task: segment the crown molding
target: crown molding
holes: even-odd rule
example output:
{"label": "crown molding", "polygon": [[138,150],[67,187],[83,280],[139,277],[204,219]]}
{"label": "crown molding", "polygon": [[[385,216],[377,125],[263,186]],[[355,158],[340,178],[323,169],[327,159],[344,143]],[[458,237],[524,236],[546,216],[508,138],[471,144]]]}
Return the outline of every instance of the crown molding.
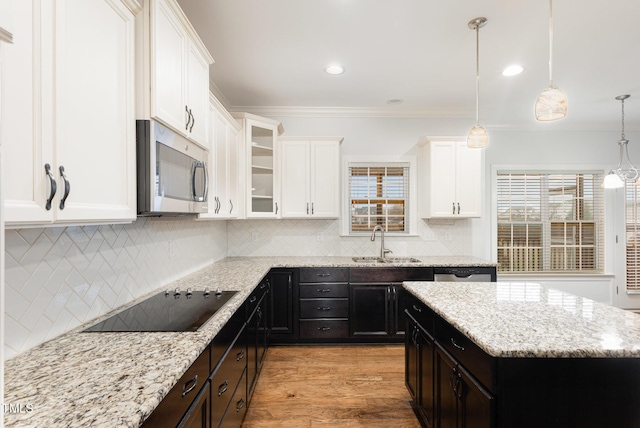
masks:
{"label": "crown molding", "polygon": [[377,118],[383,117],[392,118],[453,118],[458,119],[462,118],[467,119],[473,117],[475,113],[471,112],[452,112],[440,110],[405,109],[391,108],[344,107],[312,107],[290,106],[233,106],[228,110],[235,111],[250,112],[257,115],[271,117],[311,117],[316,118],[320,117],[331,118],[368,118],[366,117]]}

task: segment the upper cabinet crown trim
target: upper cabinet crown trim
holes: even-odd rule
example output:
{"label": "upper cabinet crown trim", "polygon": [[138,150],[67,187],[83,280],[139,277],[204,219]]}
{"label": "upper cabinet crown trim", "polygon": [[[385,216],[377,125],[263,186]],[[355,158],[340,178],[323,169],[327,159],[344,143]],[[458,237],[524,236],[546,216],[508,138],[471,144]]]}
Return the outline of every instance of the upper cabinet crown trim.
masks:
{"label": "upper cabinet crown trim", "polygon": [[238,122],[227,110],[224,106],[211,91],[209,94],[209,101],[215,108],[218,112],[220,114],[224,117],[235,130],[239,131],[242,127]]}
{"label": "upper cabinet crown trim", "polygon": [[250,119],[259,121],[270,125],[277,126],[278,131],[278,135],[284,134],[284,128],[281,122],[271,119],[249,113],[243,112],[230,112],[231,116],[236,119]]}
{"label": "upper cabinet crown trim", "polygon": [[344,137],[338,136],[284,136],[277,138],[281,141],[310,141],[308,142],[317,141],[338,141],[340,145],[344,141]]}
{"label": "upper cabinet crown trim", "polygon": [[124,5],[135,15],[142,11],[143,7],[141,3],[137,0],[121,0]]}

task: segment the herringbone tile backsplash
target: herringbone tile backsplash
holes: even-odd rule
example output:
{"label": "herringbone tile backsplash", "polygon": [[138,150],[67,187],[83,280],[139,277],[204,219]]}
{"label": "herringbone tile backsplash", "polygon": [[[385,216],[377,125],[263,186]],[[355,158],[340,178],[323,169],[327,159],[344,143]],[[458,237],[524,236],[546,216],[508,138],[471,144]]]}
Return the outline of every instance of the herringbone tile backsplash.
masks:
{"label": "herringbone tile backsplash", "polygon": [[[379,239],[372,243],[368,236],[348,237],[340,236],[340,220],[261,220],[199,221],[178,218],[168,220],[139,218],[134,224],[73,227],[59,227],[6,230],[5,315],[5,356],[10,357],[57,336],[152,291],[178,278],[227,256],[340,256],[375,255],[379,249]],[[469,254],[470,243],[468,222],[420,222],[417,237],[387,237],[385,243],[395,256]]]}
{"label": "herringbone tile backsplash", "polygon": [[89,321],[187,274],[226,256],[227,242],[227,223],[217,221],[201,222],[190,219],[163,220],[139,218],[134,224],[124,225],[36,228],[5,231],[5,356],[10,357]]}

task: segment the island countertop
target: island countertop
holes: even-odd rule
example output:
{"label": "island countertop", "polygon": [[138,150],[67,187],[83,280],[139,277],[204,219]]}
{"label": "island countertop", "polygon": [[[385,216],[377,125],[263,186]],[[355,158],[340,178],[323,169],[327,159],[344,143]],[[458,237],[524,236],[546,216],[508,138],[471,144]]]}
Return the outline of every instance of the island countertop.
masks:
{"label": "island countertop", "polygon": [[[5,404],[30,406],[28,411],[3,415],[5,427],[14,427],[138,427],[142,423],[241,305],[272,267],[374,267],[366,263],[356,263],[349,257],[309,257],[242,257],[226,258],[141,296],[128,304],[78,327],[71,331],[5,361]],[[210,289],[237,290],[236,295],[202,327],[197,332],[109,333],[82,333],[84,329],[167,288],[176,288],[197,290]],[[396,266],[435,267],[462,266],[494,266],[496,264],[472,257],[461,256],[416,256],[421,263],[376,265],[381,268]]]}
{"label": "island countertop", "polygon": [[640,315],[585,298],[534,283],[512,282],[484,283],[456,282],[405,282],[404,287],[429,307],[438,315],[470,339],[488,354],[494,357],[513,358],[640,358]]}

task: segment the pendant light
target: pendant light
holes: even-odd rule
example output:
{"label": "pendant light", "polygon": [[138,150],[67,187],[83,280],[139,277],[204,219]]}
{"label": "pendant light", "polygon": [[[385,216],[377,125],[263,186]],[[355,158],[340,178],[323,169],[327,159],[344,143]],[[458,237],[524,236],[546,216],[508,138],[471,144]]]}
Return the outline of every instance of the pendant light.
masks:
{"label": "pendant light", "polygon": [[538,121],[551,121],[561,119],[565,117],[567,113],[567,98],[563,91],[554,85],[553,80],[553,23],[552,0],[549,0],[549,85],[538,97],[535,104],[535,116]]}
{"label": "pendant light", "polygon": [[486,129],[479,124],[479,29],[487,24],[487,19],[484,17],[479,17],[472,20],[467,24],[469,28],[476,31],[476,122],[469,132],[467,138],[467,146],[471,148],[483,148],[487,146],[489,141],[489,137]]}
{"label": "pendant light", "polygon": [[[621,138],[618,142],[619,148],[619,161],[616,168],[612,169],[605,178],[603,184],[606,189],[616,188],[620,188],[624,186],[625,182],[635,183],[636,182],[640,174],[637,168],[630,162],[628,151],[628,141],[625,137],[624,128],[624,100],[630,97],[630,95],[620,95],[614,99],[621,101],[622,111],[622,129]],[[624,169],[623,167],[623,160],[626,155],[626,164]]]}

